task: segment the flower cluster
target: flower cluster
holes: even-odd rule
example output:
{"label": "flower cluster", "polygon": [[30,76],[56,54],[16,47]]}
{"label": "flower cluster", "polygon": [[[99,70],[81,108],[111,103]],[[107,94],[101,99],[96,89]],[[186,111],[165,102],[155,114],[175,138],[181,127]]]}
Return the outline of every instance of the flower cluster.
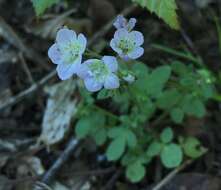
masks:
{"label": "flower cluster", "polygon": [[[118,74],[118,62],[116,57],[112,56],[103,56],[102,59],[91,59],[87,60],[82,63],[82,57],[86,49],[87,41],[86,37],[82,34],[77,35],[74,31],[66,28],[62,28],[57,32],[56,41],[48,50],[48,55],[52,62],[57,65],[57,72],[60,79],[63,80],[69,79],[71,77],[75,74],[83,80],[86,88],[89,91],[94,92],[98,91],[103,88],[110,89],[115,89],[119,88],[120,84],[120,80]],[[144,42],[144,38],[141,32],[133,31],[136,23],[136,18],[131,18],[128,22],[124,17],[119,15],[114,23],[115,28],[117,29],[115,33],[113,38],[110,43],[111,48],[119,55],[119,57],[126,61],[138,58],[144,54],[144,50],[141,46]],[[130,75],[128,78],[123,77],[122,79],[126,81],[133,81],[134,76]]]}

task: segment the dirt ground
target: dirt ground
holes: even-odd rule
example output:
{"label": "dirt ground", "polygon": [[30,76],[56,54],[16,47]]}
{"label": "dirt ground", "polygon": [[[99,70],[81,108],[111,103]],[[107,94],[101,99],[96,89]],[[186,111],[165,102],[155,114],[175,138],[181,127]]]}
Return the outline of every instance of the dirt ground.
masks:
{"label": "dirt ground", "polygon": [[[43,119],[49,95],[44,88],[56,83],[58,79],[54,71],[54,66],[48,59],[47,52],[55,37],[57,29],[64,25],[70,26],[77,31],[85,33],[91,41],[91,48],[101,52],[109,52],[106,47],[107,39],[113,34],[113,29],[105,25],[119,13],[124,10],[129,11],[128,17],[136,17],[138,21],[138,29],[142,31],[145,36],[145,54],[141,60],[154,68],[161,61],[169,61],[175,57],[152,47],[152,43],[156,43],[179,50],[185,49],[201,57],[206,65],[213,71],[218,74],[221,68],[221,55],[217,30],[214,15],[220,18],[221,14],[221,2],[217,0],[205,1],[205,5],[193,0],[178,0],[178,12],[182,27],[181,31],[172,30],[155,16],[140,8],[131,8],[132,4],[126,0],[119,1],[115,0],[90,0],[79,0],[69,1],[68,8],[65,2],[60,3],[47,11],[42,17],[37,19],[30,0],[0,0],[0,190],[10,190],[49,189],[44,183],[43,175],[53,166],[58,157],[63,164],[62,168],[58,163],[58,172],[49,179],[53,182],[53,189],[58,190],[72,189],[77,190],[99,189],[104,190],[147,190],[159,183],[170,171],[162,168],[157,160],[149,166],[145,179],[140,183],[132,184],[125,178],[122,168],[117,164],[110,163],[103,159],[103,153],[102,148],[98,149],[89,141],[78,144],[68,151],[68,156],[63,154],[70,143],[74,143],[72,139],[73,129],[69,132],[61,142],[51,146],[49,152],[47,146],[37,143],[41,135]],[[164,186],[161,190],[221,190],[221,135],[220,131],[221,123],[221,105],[216,102],[210,102],[208,106],[208,114],[203,120],[189,119],[185,124],[187,133],[198,137],[209,150],[205,156],[189,164]]]}

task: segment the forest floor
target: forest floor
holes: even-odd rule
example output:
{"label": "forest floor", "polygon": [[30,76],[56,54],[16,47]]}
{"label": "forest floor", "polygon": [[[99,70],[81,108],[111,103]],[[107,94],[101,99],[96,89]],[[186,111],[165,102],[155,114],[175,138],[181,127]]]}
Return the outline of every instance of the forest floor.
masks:
{"label": "forest floor", "polygon": [[[179,14],[182,25],[181,31],[172,30],[155,16],[145,10],[135,7],[126,0],[119,1],[113,0],[104,5],[102,1],[96,0],[92,5],[87,1],[75,0],[67,7],[65,3],[61,3],[49,10],[42,18],[37,19],[30,1],[24,0],[0,0],[0,190],[32,190],[34,185],[42,188],[49,189],[43,182],[54,181],[53,190],[85,190],[94,189],[109,190],[113,189],[124,190],[148,190],[161,182],[171,172],[162,168],[158,161],[154,162],[147,171],[147,175],[143,181],[137,184],[132,184],[125,178],[120,165],[98,160],[102,155],[102,150],[97,148],[90,142],[77,143],[72,139],[73,129],[69,132],[61,142],[50,147],[50,152],[47,146],[37,143],[42,133],[42,125],[47,102],[50,97],[45,89],[56,83],[58,79],[54,71],[54,66],[48,59],[47,52],[54,40],[57,29],[64,25],[67,25],[79,32],[85,33],[88,37],[91,48],[101,52],[108,52],[107,45],[107,40],[113,33],[113,28],[110,24],[111,19],[121,12],[126,10],[127,17],[136,17],[139,23],[137,27],[145,36],[145,54],[141,60],[153,68],[163,62],[168,62],[178,57],[174,54],[169,54],[151,45],[158,44],[181,51],[186,50],[201,58],[208,68],[217,73],[221,68],[221,55],[217,29],[214,15],[221,16],[221,3],[214,1],[203,8],[196,4],[194,0],[178,0]],[[185,124],[187,133],[199,137],[203,143],[209,150],[206,155],[182,168],[172,171],[172,179],[166,178],[167,183],[161,190],[221,190],[221,135],[220,131],[221,123],[221,106],[211,101],[208,106],[208,116],[202,119],[189,119]],[[63,166],[55,162],[59,158]],[[184,63],[189,61],[184,58],[180,58]],[[50,170],[51,166],[55,166],[54,170]],[[44,176],[45,172],[51,176]],[[84,148],[86,143],[88,149]]]}

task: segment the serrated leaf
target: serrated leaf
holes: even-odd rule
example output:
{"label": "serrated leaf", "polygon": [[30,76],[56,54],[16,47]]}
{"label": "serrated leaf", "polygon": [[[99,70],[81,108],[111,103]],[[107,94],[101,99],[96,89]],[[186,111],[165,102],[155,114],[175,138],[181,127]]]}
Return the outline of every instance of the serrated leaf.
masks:
{"label": "serrated leaf", "polygon": [[132,1],[137,3],[141,6],[148,9],[149,11],[154,13],[159,17],[163,19],[171,28],[178,30],[180,27],[180,25],[178,19],[177,12],[176,14],[177,6],[175,0],[132,0]]}
{"label": "serrated leaf", "polygon": [[134,183],[141,181],[142,179],[145,175],[145,168],[142,163],[138,160],[137,161],[129,165],[126,170],[126,175],[129,180]]}
{"label": "serrated leaf", "polygon": [[164,166],[168,168],[172,168],[176,167],[180,165],[183,159],[183,154],[182,150],[180,146],[176,144],[168,144],[170,145],[166,145],[163,149],[160,155],[161,160]]}
{"label": "serrated leaf", "polygon": [[161,141],[164,143],[168,143],[172,141],[173,137],[173,132],[171,128],[167,127],[168,128],[165,128],[162,132],[160,136]]}
{"label": "serrated leaf", "polygon": [[59,2],[59,0],[31,0],[37,16],[38,16],[42,15],[45,11],[45,10],[49,8],[53,5]]}
{"label": "serrated leaf", "polygon": [[112,141],[108,147],[106,154],[109,161],[114,161],[119,159],[123,154],[125,150],[126,144],[126,139],[124,138],[119,137],[117,138],[116,138]]}
{"label": "serrated leaf", "polygon": [[186,139],[185,140],[183,144],[183,147],[185,155],[186,155],[192,158],[197,158],[203,155],[206,151],[206,149],[205,148],[201,146],[201,144],[199,140],[193,137],[189,137]]}

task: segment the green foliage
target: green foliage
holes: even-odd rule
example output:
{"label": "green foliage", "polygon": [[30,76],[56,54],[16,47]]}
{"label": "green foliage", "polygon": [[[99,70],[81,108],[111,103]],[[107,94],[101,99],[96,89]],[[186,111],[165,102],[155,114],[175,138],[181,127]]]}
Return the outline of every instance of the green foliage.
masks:
{"label": "green foliage", "polygon": [[160,157],[164,166],[168,168],[172,168],[176,167],[180,165],[183,159],[183,153],[181,147],[177,144],[173,143],[171,144],[165,145],[160,155]]}
{"label": "green foliage", "polygon": [[185,139],[183,143],[183,147],[185,155],[189,157],[194,159],[199,157],[203,155],[207,150],[203,147],[201,145],[200,141],[197,139],[193,137],[189,137]]}
{"label": "green foliage", "polygon": [[[214,96],[214,80],[211,73],[204,68],[197,68],[178,61],[175,61],[170,64],[153,68],[147,67],[144,63],[138,62],[131,63],[130,70],[136,77],[135,82],[129,85],[125,83],[119,90],[111,91],[103,90],[95,95],[88,93],[80,88],[80,94],[82,98],[81,108],[79,112],[79,119],[75,125],[76,135],[80,138],[92,138],[97,145],[101,145],[105,148],[106,156],[109,161],[118,161],[126,168],[126,177],[132,182],[136,183],[143,179],[145,175],[147,166],[155,157],[159,157],[162,163],[165,167],[170,169],[179,166],[182,162],[185,156],[194,159],[199,157],[205,153],[205,148],[201,147],[199,140],[192,137],[183,138],[176,139],[179,134],[179,130],[173,130],[177,125],[182,124],[184,119],[189,116],[200,118],[204,117],[206,113],[206,102]],[[170,127],[165,127],[160,133],[158,126],[165,126],[164,120],[159,120],[156,126],[151,127],[151,123],[154,118],[160,119],[159,113],[164,113],[166,121],[170,120]],[[122,64],[122,69],[127,70],[127,66]]]}
{"label": "green foliage", "polygon": [[126,174],[127,178],[131,180],[131,182],[135,183],[140,181],[145,175],[145,168],[141,161],[139,160],[136,161],[128,166],[126,170]]}
{"label": "green foliage", "polygon": [[153,141],[149,146],[147,151],[147,155],[151,157],[153,157],[159,155],[163,147],[163,144],[158,141]]}
{"label": "green foliage", "polygon": [[149,76],[146,82],[146,87],[149,95],[151,95],[155,97],[159,94],[160,94],[164,87],[164,86],[169,79],[171,72],[171,68],[168,66],[161,66],[152,71],[152,72]]}
{"label": "green foliage", "polygon": [[178,108],[173,108],[170,113],[171,118],[173,121],[173,122],[178,124],[182,123],[184,116],[184,111],[182,109]]}
{"label": "green foliage", "polygon": [[160,136],[161,141],[164,143],[168,143],[172,141],[173,137],[173,133],[172,129],[168,127],[169,128],[165,128],[162,132]]}
{"label": "green foliage", "polygon": [[108,147],[107,152],[106,152],[108,160],[113,161],[113,160],[117,160],[121,157],[125,150],[126,146],[127,146],[131,148],[135,147],[137,143],[137,139],[134,133],[130,130],[126,128],[122,127],[117,127],[109,130],[108,136],[113,139],[111,143]]}
{"label": "green foliage", "polygon": [[171,28],[176,29],[176,30],[180,28],[180,25],[178,19],[177,12],[176,14],[177,6],[175,0],[131,0],[134,2],[145,8],[146,8],[151,12],[155,13],[158,17],[162,18]]}
{"label": "green foliage", "polygon": [[53,5],[59,2],[61,0],[31,0],[32,3],[35,10],[37,16],[41,16],[46,10],[47,9],[51,7]]}

